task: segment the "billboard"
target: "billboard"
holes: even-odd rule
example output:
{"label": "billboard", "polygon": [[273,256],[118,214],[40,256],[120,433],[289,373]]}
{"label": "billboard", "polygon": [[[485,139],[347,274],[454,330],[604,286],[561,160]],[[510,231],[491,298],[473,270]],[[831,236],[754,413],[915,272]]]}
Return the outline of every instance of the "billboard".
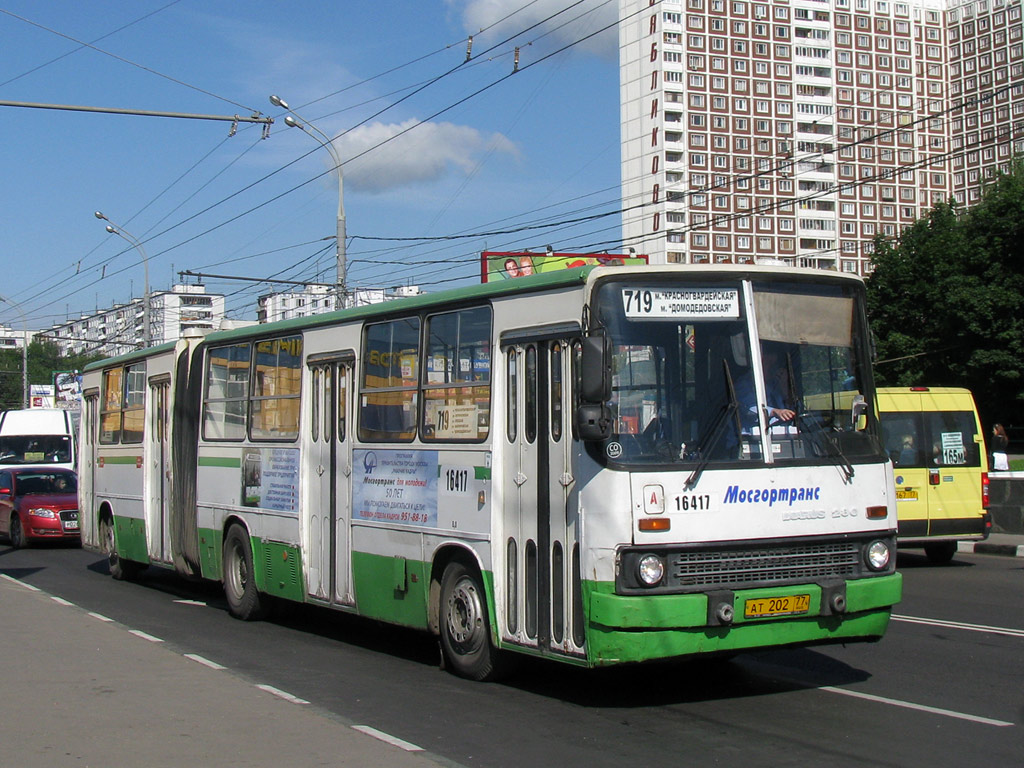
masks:
{"label": "billboard", "polygon": [[548,252],[536,253],[527,251],[505,252],[497,252],[483,251],[481,255],[482,282],[492,282],[560,270],[593,265],[615,266],[630,265],[647,265],[648,259],[647,255],[596,253],[564,253]]}

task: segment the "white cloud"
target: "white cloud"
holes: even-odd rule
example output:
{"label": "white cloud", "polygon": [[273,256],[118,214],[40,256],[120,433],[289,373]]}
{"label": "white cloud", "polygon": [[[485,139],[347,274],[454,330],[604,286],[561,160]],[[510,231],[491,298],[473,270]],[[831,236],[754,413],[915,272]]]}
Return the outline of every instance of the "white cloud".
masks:
{"label": "white cloud", "polygon": [[[581,49],[600,55],[613,58],[617,56],[617,30],[618,0],[586,0],[574,5],[571,0],[450,0],[444,2],[457,13],[467,34],[476,35],[485,29],[488,45],[522,33],[511,45],[533,43],[547,49],[558,48],[578,41]],[[607,27],[611,27],[593,37],[587,37]]]}
{"label": "white cloud", "polygon": [[484,155],[496,152],[512,155],[518,154],[515,145],[501,133],[485,134],[473,128],[444,122],[421,123],[417,120],[412,119],[396,124],[374,123],[359,127],[335,139],[334,143],[344,163],[345,187],[368,193],[382,193],[397,188],[439,180],[453,171],[469,174]]}

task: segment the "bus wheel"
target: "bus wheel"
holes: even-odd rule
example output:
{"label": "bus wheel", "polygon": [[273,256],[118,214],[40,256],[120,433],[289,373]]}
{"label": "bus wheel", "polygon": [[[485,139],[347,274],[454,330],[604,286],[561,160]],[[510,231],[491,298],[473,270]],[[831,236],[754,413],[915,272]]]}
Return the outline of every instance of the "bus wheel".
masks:
{"label": "bus wheel", "polygon": [[223,587],[231,615],[245,621],[257,620],[264,617],[265,609],[255,581],[251,546],[246,532],[240,525],[233,525],[229,529],[224,541],[223,550]]}
{"label": "bus wheel", "polygon": [[924,550],[929,561],[936,564],[945,564],[950,562],[953,558],[957,550],[957,546],[956,542],[944,542],[925,545]]}
{"label": "bus wheel", "polygon": [[103,550],[107,557],[109,573],[116,580],[134,580],[145,566],[136,562],[120,558],[117,549],[113,523],[110,515],[105,515],[100,522],[100,533]]}
{"label": "bus wheel", "polygon": [[442,646],[446,660],[454,672],[460,676],[479,681],[494,680],[499,672],[499,652],[492,646],[485,594],[479,580],[460,562],[452,562],[444,571],[441,587],[441,613],[440,630]]}
{"label": "bus wheel", "polygon": [[20,519],[17,515],[12,515],[9,527],[9,537],[12,548],[17,549],[24,548],[27,544],[21,524]]}

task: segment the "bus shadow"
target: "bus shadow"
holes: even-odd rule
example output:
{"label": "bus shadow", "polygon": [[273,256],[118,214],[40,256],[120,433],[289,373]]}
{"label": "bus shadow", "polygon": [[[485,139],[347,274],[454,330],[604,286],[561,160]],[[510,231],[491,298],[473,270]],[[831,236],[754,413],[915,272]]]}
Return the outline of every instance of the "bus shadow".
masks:
{"label": "bus shadow", "polygon": [[811,649],[795,649],[738,655],[734,657],[708,657],[667,662],[656,662],[590,670],[567,667],[545,660],[528,659],[518,664],[516,673],[503,683],[510,687],[589,708],[637,708],[757,697],[825,686],[840,686],[867,680],[869,674]]}
{"label": "bus shadow", "polygon": [[931,562],[922,550],[907,550],[899,549],[897,555],[897,570],[926,569],[974,568],[975,564],[954,556],[951,561],[941,563]]}

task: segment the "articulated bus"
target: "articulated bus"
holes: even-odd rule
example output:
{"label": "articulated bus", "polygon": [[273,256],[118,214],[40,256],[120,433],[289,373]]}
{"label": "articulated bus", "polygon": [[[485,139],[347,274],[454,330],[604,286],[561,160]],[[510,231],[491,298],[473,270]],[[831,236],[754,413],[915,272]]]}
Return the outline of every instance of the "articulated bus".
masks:
{"label": "articulated bus", "polygon": [[184,576],[222,581],[230,613],[241,619],[258,619],[282,599],[314,604],[438,634],[448,668],[470,679],[492,679],[515,651],[591,667],[779,646],[880,639],[902,591],[895,561],[896,514],[892,467],[880,440],[862,281],[842,274],[769,266],[697,265],[656,267],[584,267],[191,338],[91,364],[85,371],[80,483],[83,543],[107,556],[114,578],[133,578],[146,565],[172,568]]}

